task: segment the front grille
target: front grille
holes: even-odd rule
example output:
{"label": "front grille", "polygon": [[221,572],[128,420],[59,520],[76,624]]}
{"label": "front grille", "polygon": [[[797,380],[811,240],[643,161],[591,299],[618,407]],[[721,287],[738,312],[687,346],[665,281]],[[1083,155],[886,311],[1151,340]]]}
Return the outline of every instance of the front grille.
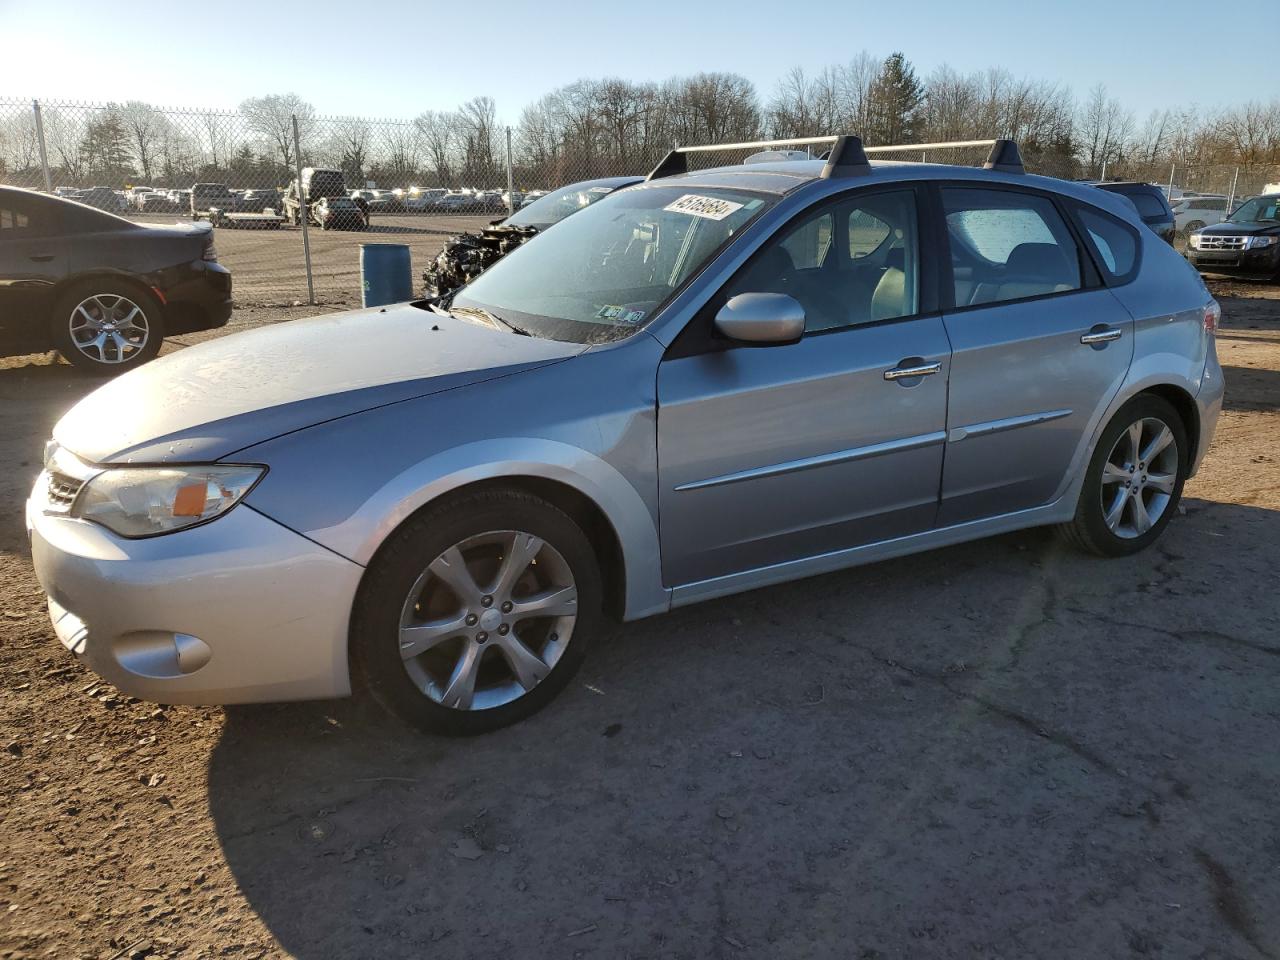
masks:
{"label": "front grille", "polygon": [[49,471],[46,490],[49,508],[53,512],[68,512],[83,484],[83,481],[59,472]]}
{"label": "front grille", "polygon": [[1245,248],[1248,238],[1244,236],[1230,236],[1208,235],[1201,234],[1199,241],[1199,250],[1241,250]]}

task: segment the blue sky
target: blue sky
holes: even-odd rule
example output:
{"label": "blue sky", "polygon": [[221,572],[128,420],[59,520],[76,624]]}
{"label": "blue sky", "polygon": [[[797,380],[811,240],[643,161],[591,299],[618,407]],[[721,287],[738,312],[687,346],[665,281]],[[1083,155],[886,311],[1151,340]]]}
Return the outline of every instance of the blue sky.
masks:
{"label": "blue sky", "polygon": [[[962,71],[1000,65],[1014,74],[1065,82],[1078,97],[1100,80],[1142,119],[1150,109],[1195,104],[1206,108],[1280,97],[1280,67],[1256,58],[1228,69],[1201,69],[1199,63],[1274,27],[1278,0],[1240,0],[1230,5],[1229,23],[1209,5],[1188,0],[1047,3],[1040,0],[957,0],[783,3],[778,0],[607,2],[422,2],[367,0],[360,5],[232,0],[193,3],[153,0],[0,0],[0,96],[67,98],[90,101],[140,99],[167,106],[231,107],[250,94],[298,92],[323,114],[410,117],[428,108],[447,109],[477,94],[494,96],[501,120],[515,122],[524,103],[575,78],[613,75],[644,81],[703,70],[736,71],[752,79],[766,101],[777,79],[795,64],[816,68],[847,60],[863,48],[879,56],[901,48],[923,76],[944,62]],[[292,28],[312,36],[282,54],[282,37]],[[334,36],[329,57],[313,35],[321,31]]]}

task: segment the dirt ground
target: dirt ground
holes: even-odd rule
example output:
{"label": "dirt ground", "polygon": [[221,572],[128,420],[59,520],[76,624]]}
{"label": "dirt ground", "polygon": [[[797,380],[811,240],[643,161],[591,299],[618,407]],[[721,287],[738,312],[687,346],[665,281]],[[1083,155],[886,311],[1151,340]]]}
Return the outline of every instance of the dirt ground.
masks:
{"label": "dirt ground", "polygon": [[[0,957],[597,958],[1280,958],[1280,596],[1280,288],[1218,283],[1226,314],[1218,345],[1229,387],[1213,450],[1159,545],[1129,560],[1088,559],[1037,530],[776,587],[627,626],[595,650],[578,681],[539,717],[494,735],[460,742],[412,734],[352,701],[232,709],[160,708],[124,697],[79,666],[54,639],[30,565],[20,509],[54,420],[94,384],[61,365],[18,360],[0,371],[0,782]],[[308,312],[246,307],[235,319],[241,327]]]}

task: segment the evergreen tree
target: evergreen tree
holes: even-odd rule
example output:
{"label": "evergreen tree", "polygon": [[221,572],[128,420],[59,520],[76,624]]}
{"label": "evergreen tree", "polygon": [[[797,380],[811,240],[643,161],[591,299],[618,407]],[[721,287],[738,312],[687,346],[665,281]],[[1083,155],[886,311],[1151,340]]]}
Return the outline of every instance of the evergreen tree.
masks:
{"label": "evergreen tree", "polygon": [[924,89],[915,72],[914,68],[901,52],[893,52],[883,63],[868,92],[868,123],[863,135],[869,146],[910,142],[915,137],[918,114],[924,99]]}
{"label": "evergreen tree", "polygon": [[121,119],[114,109],[109,109],[100,116],[90,121],[86,126],[81,148],[83,159],[91,178],[109,186],[118,187],[133,177],[127,132]]}

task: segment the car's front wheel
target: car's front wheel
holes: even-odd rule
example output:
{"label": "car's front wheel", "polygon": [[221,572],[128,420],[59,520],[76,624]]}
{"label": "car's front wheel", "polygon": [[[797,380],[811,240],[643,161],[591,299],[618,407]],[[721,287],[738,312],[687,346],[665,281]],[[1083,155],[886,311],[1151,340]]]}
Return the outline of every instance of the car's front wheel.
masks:
{"label": "car's front wheel", "polygon": [[1089,552],[1110,557],[1129,555],[1147,547],[1159,537],[1177,509],[1190,456],[1185,425],[1175,408],[1165,399],[1145,393],[1124,404],[1103,432],[1089,464],[1073,521],[1061,528],[1066,538]]}
{"label": "car's front wheel", "polygon": [[112,279],[86,281],[74,285],[59,297],[54,307],[52,320],[54,345],[69,362],[85,371],[102,375],[115,375],[145,363],[158,354],[164,335],[162,309],[157,299],[142,287]]}
{"label": "car's front wheel", "polygon": [[597,559],[586,535],[573,519],[548,502],[516,489],[493,489],[447,499],[417,514],[390,537],[368,569],[352,618],[351,639],[354,671],[377,701],[406,720],[432,732],[466,735],[491,731],[527,717],[547,704],[569,681],[585,657],[591,636],[602,626],[602,591]]}

